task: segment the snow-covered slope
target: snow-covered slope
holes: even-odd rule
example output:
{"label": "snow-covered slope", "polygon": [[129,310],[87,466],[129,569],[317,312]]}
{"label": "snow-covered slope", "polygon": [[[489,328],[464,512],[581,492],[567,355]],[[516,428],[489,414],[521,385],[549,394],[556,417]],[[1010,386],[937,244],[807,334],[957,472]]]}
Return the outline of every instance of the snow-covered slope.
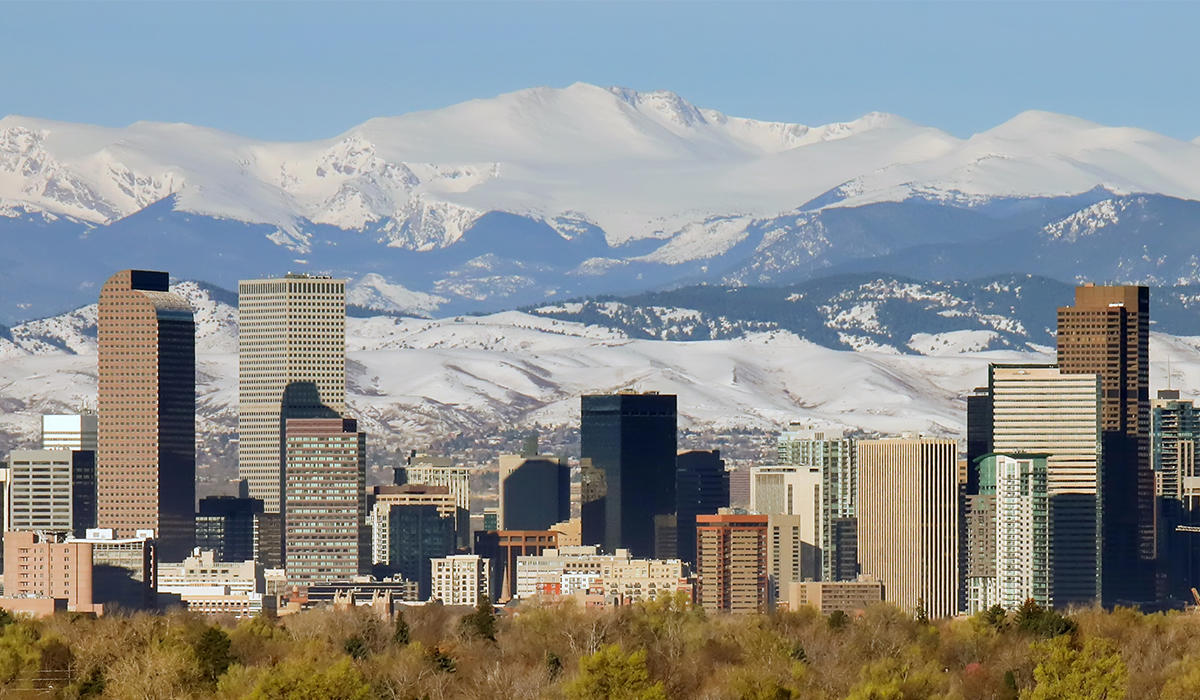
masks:
{"label": "snow-covered slope", "polygon": [[815,127],[738,118],[696,107],[670,91],[647,93],[577,84],[562,89],[534,88],[427,112],[374,119],[330,140],[304,143],[261,142],[186,124],[138,123],[120,130],[12,116],[0,120],[0,210],[33,209],[102,224],[125,217],[173,193],[179,210],[279,227],[278,240],[305,251],[309,244],[306,223],[377,232],[389,245],[426,250],[450,245],[486,211],[507,211],[544,220],[568,238],[582,225],[598,225],[611,243],[689,234],[715,217],[778,215],[821,195],[843,206],[919,196],[964,199],[1003,196],[1060,196],[1103,186],[1118,192],[1147,192],[1200,199],[1200,146],[1132,128],[1110,128],[1062,115],[1030,111],[966,140],[886,114],[870,114],[851,122]]}

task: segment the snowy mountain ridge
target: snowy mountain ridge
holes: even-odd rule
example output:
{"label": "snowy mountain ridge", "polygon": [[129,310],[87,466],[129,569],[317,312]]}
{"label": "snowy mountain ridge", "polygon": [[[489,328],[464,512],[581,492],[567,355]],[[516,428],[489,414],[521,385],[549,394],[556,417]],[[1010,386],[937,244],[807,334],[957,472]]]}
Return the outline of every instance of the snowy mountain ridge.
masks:
{"label": "snowy mountain ridge", "polygon": [[850,122],[813,127],[740,118],[697,107],[676,94],[577,84],[562,89],[534,88],[427,112],[372,119],[333,139],[302,143],[264,142],[191,125],[140,122],[121,129],[69,124],[16,116],[0,118],[0,210],[12,216],[21,211],[71,217],[98,225],[112,223],[173,194],[179,211],[278,227],[277,241],[307,253],[313,224],[371,233],[388,245],[423,251],[452,245],[486,211],[503,211],[542,220],[569,239],[579,224],[597,225],[612,244],[648,238],[669,238],[714,217],[768,217],[791,211],[824,194],[830,207],[921,197],[962,201],[995,197],[1066,196],[1102,186],[1116,193],[1147,192],[1200,200],[1200,146],[1137,129],[1105,127],[1072,117],[1028,111],[993,129],[964,139],[890,115],[874,113]]}

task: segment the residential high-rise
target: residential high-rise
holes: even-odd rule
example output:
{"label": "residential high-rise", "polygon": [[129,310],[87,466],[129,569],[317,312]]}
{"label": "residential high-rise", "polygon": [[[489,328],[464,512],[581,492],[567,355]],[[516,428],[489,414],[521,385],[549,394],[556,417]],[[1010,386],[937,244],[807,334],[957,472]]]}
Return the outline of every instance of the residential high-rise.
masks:
{"label": "residential high-rise", "polygon": [[481,596],[488,597],[490,588],[489,575],[490,565],[487,559],[476,555],[452,555],[431,561],[432,597],[446,605],[475,606]]}
{"label": "residential high-rise", "polygon": [[855,581],[857,576],[857,566],[849,563],[855,561],[855,524],[857,489],[857,475],[855,465],[855,441],[839,430],[820,429],[793,422],[780,436],[778,443],[779,464],[819,468],[821,485],[815,545],[819,548],[821,559],[819,580],[840,581]]}
{"label": "residential high-rise", "polygon": [[803,515],[769,514],[767,525],[767,564],[769,601],[773,607],[790,606],[791,583],[820,580],[820,549],[810,541],[804,541],[802,533],[807,529],[811,534],[811,523],[806,529]]}
{"label": "residential high-rise", "polygon": [[1100,599],[1101,571],[1109,565],[1101,551],[1102,522],[1108,515],[1099,497],[1100,483],[1107,473],[1100,435],[1100,384],[1097,375],[1064,373],[1055,365],[992,365],[989,369],[989,385],[993,400],[993,445],[997,453],[1047,454],[1047,485],[1050,513],[1050,599],[1056,607],[1093,604]]}
{"label": "residential high-rise", "polygon": [[284,460],[284,424],[288,418],[338,418],[345,409],[345,280],[291,273],[282,279],[242,280],[239,284],[239,377],[238,452],[239,476],[248,482],[250,496],[263,500],[266,513],[279,513],[284,484],[281,472]]}
{"label": "residential high-rise", "polygon": [[454,498],[458,508],[455,518],[456,547],[466,549],[471,546],[470,525],[471,492],[470,488],[471,468],[461,465],[455,465],[452,458],[412,453],[409,458],[406,466],[395,471],[394,480],[397,485],[412,484],[422,484],[446,487]]}
{"label": "residential high-rise", "polygon": [[1161,599],[1190,600],[1190,588],[1200,587],[1200,537],[1195,532],[1177,531],[1179,526],[1200,527],[1200,476],[1196,469],[1196,443],[1200,436],[1200,414],[1196,410],[1193,401],[1181,399],[1179,390],[1160,390],[1152,405],[1152,452],[1155,478],[1159,534],[1157,552],[1159,562],[1156,591]]}
{"label": "residential high-rise", "polygon": [[974,614],[998,605],[1012,612],[1030,599],[1044,607],[1050,605],[1049,504],[1046,455],[988,454],[979,458],[971,467],[977,472],[978,493],[966,497],[966,568],[967,614]]}
{"label": "residential high-rise", "polygon": [[96,526],[96,490],[95,451],[53,449],[49,450],[13,450],[8,457],[7,491],[6,496],[7,529],[17,531],[40,531],[68,533],[82,538],[88,529]]}
{"label": "residential high-rise", "polygon": [[674,513],[676,508],[677,400],[674,395],[620,393],[613,395],[586,395],[582,397],[581,458],[590,459],[592,467],[603,471],[605,487],[603,527],[592,521],[598,513],[584,511],[584,537],[603,531],[603,539],[596,541],[585,540],[585,544],[600,544],[607,553],[626,547],[634,557],[652,557],[654,553],[654,516]]}
{"label": "residential high-rise", "polygon": [[693,450],[679,453],[676,459],[676,554],[678,558],[694,566],[696,562],[696,515],[715,514],[730,505],[730,495],[729,474],[718,450],[706,451]]}
{"label": "residential high-rise", "polygon": [[1104,465],[1102,489],[1104,566],[1101,592],[1105,604],[1152,601],[1155,548],[1154,481],[1150,449],[1149,340],[1149,289],[1141,286],[1086,286],[1076,287],[1075,306],[1058,308],[1057,365],[1065,374],[1094,374],[1100,378]]}
{"label": "residential high-rise", "polygon": [[767,541],[768,515],[697,515],[698,600],[707,612],[758,613],[767,612],[770,598],[768,587],[767,562]]}
{"label": "residential high-rise", "polygon": [[371,537],[366,518],[366,434],[359,431],[355,419],[288,419],[286,426],[285,500],[284,504],[286,569],[289,583],[296,585],[351,579],[355,576],[370,573],[371,555]]}
{"label": "residential high-rise", "polygon": [[888,601],[911,611],[921,606],[931,618],[951,617],[959,612],[959,487],[957,477],[958,444],[955,440],[922,438],[867,440],[857,442],[858,492],[858,550],[863,574],[873,576],[881,582]]}
{"label": "residential high-rise", "polygon": [[555,524],[570,518],[570,471],[565,458],[534,455],[500,455],[499,460],[499,493],[498,530],[546,530]]}
{"label": "residential high-rise", "polygon": [[98,524],[125,537],[147,529],[155,533],[159,555],[169,560],[186,557],[194,547],[195,480],[195,333],[192,309],[184,298],[170,291],[168,273],[127,269],[112,276],[101,289],[98,314],[98,433],[97,450]]}
{"label": "residential high-rise", "polygon": [[98,444],[98,431],[99,417],[95,414],[78,414],[74,415],[42,415],[42,450],[59,449],[81,451],[96,451]]}

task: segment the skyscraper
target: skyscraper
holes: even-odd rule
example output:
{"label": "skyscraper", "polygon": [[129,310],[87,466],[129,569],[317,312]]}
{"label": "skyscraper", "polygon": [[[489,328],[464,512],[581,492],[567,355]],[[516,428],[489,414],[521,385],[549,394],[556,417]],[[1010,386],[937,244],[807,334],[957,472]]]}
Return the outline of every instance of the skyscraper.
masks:
{"label": "skyscraper", "polygon": [[679,454],[676,460],[676,525],[677,529],[676,554],[678,558],[695,566],[696,562],[696,515],[718,513],[721,509],[730,505],[729,476],[719,450],[706,451],[686,451]]}
{"label": "skyscraper", "polygon": [[607,553],[626,547],[634,557],[652,557],[654,553],[654,516],[674,513],[676,506],[675,482],[677,427],[677,401],[674,395],[621,393],[614,395],[586,395],[582,397],[581,458],[591,459],[591,467],[603,471],[605,491],[604,497],[603,527],[593,521],[598,512],[584,509],[584,536],[603,531],[603,539],[598,541],[585,540],[585,544],[600,544]]}
{"label": "skyscraper", "polygon": [[1158,560],[1157,592],[1161,599],[1190,600],[1190,588],[1200,586],[1200,539],[1195,532],[1178,532],[1178,526],[1200,526],[1200,476],[1196,469],[1196,443],[1200,436],[1200,414],[1196,410],[1193,401],[1181,399],[1178,390],[1160,390],[1152,408],[1152,450],[1156,489],[1159,534],[1157,550]]}
{"label": "skyscraper", "polygon": [[345,280],[292,274],[282,279],[243,280],[239,284],[239,475],[248,482],[250,496],[264,501],[265,513],[279,513],[283,484],[280,471],[284,460],[282,431],[287,418],[338,418],[345,410]]}
{"label": "skyscraper", "polygon": [[957,478],[957,441],[944,439],[882,439],[857,442],[858,488],[858,546],[862,573],[874,576],[883,584],[886,600],[911,611],[922,605],[931,618],[951,617],[959,612],[959,488]]}
{"label": "skyscraper", "polygon": [[1051,564],[1050,597],[1054,606],[1090,605],[1100,598],[1101,571],[1110,564],[1102,556],[1100,535],[1107,510],[1098,498],[1101,481],[1107,475],[1100,437],[1100,378],[1091,374],[1066,374],[1054,365],[990,365],[989,384],[993,402],[993,444],[997,453],[1047,454],[1047,488],[1050,512],[1050,552]]}
{"label": "skyscraper", "polygon": [[194,545],[195,469],[195,335],[192,309],[185,299],[169,290],[167,272],[124,270],[112,276],[101,289],[98,316],[98,525],[116,530],[120,536],[130,536],[141,530],[154,530],[160,558],[179,561],[190,553]]}
{"label": "skyscraper", "polygon": [[452,458],[413,453],[409,458],[406,466],[395,471],[395,481],[396,485],[413,484],[444,486],[454,498],[457,508],[457,513],[454,519],[455,525],[456,547],[467,548],[471,547],[470,524],[471,492],[470,488],[471,468],[461,465],[455,465]]}
{"label": "skyscraper", "polygon": [[1095,374],[1101,379],[1104,468],[1102,501],[1104,512],[1103,537],[1105,562],[1102,595],[1106,606],[1120,601],[1141,602],[1154,600],[1153,565],[1155,553],[1154,482],[1150,452],[1149,339],[1149,290],[1144,286],[1077,286],[1074,306],[1058,308],[1057,365],[1066,374]]}
{"label": "skyscraper", "polygon": [[357,575],[371,573],[371,537],[366,518],[366,434],[357,430],[357,422],[352,419],[288,419],[286,427],[286,485],[284,509],[286,540],[286,568],[289,582],[297,585],[350,579]]}
{"label": "skyscraper", "polygon": [[998,605],[1011,612],[1030,599],[1042,606],[1050,605],[1049,506],[1046,455],[990,454],[981,457],[970,467],[977,472],[978,493],[967,496],[966,571],[962,574],[967,583],[967,614],[974,614]]}
{"label": "skyscraper", "polygon": [[819,470],[821,485],[815,531],[817,539],[812,543],[820,549],[821,563],[819,580],[838,581],[854,581],[857,575],[857,566],[849,563],[856,561],[855,542],[857,483],[857,471],[855,465],[855,441],[839,430],[819,429],[792,422],[787,430],[781,433],[778,443],[779,464],[815,468]]}
{"label": "skyscraper", "polygon": [[[257,526],[260,517],[264,512],[264,504],[260,499],[225,496],[210,496],[200,500],[197,521],[197,547],[214,552],[215,562],[242,562],[255,559]],[[258,561],[265,566],[266,562]]]}

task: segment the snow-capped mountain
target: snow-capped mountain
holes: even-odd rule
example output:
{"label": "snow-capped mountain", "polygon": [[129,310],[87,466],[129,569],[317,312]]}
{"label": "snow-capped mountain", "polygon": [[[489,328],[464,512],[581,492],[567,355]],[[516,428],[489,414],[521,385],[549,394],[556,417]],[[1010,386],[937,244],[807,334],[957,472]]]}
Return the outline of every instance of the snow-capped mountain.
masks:
{"label": "snow-capped mountain", "polygon": [[[299,270],[326,272],[349,278],[366,307],[420,314],[489,311],[589,294],[627,293],[698,281],[732,284],[787,284],[838,271],[893,271],[948,259],[954,270],[920,277],[969,278],[1003,272],[1034,272],[1069,281],[1079,278],[1174,283],[1200,278],[1200,262],[1179,252],[1195,246],[1200,215],[1200,145],[1130,128],[1104,126],[1061,115],[1030,111],[966,140],[886,113],[815,127],[734,117],[693,105],[678,95],[576,84],[563,89],[535,88],[427,112],[371,120],[329,140],[301,143],[261,142],[191,125],[140,122],[122,129],[77,125],[9,115],[0,122],[0,322],[9,324],[78,307],[113,270],[137,266],[234,287],[238,279]],[[1015,255],[1022,245],[1034,245],[1032,256]]]}

